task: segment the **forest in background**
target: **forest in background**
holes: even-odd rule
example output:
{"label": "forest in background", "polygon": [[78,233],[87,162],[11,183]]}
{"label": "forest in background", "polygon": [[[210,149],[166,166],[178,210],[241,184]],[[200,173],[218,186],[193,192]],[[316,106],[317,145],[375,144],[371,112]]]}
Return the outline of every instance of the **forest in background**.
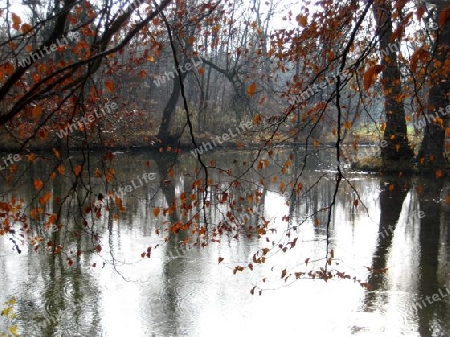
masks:
{"label": "forest in background", "polygon": [[[246,121],[253,121],[255,128],[251,134],[235,143],[263,145],[269,140],[274,144],[333,144],[337,137],[356,148],[360,143],[375,144],[384,138],[389,144],[382,152],[386,158],[412,158],[412,148],[417,156],[422,141],[421,159],[433,154],[433,163],[444,164],[445,141],[448,118],[446,114],[423,116],[448,106],[448,9],[441,3],[406,1],[364,3],[359,1],[304,3],[253,0],[248,2],[236,1],[200,2],[167,1],[159,5],[140,2],[74,2],[61,3],[25,1],[22,13],[13,13],[9,1],[1,11],[1,68],[2,147],[6,149],[82,147],[94,146],[127,147],[153,146],[171,148],[192,143],[191,134],[201,140],[207,140]],[[119,105],[116,113],[85,123],[77,123],[81,117],[101,108],[108,101]],[[77,34],[77,40],[66,40],[53,51],[41,52],[69,33]],[[69,138],[59,139],[57,132],[75,123]]]}

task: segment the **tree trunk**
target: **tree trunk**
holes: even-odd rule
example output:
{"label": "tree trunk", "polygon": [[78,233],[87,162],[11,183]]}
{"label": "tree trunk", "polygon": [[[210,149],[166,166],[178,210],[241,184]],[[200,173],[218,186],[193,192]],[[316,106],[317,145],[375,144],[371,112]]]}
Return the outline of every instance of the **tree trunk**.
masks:
{"label": "tree trunk", "polygon": [[[169,128],[171,120],[174,114],[177,103],[181,93],[180,79],[177,74],[173,80],[173,87],[171,95],[163,111],[162,120],[159,129],[158,136],[157,134],[158,139],[165,143],[170,143],[177,138],[169,133]],[[183,81],[187,74],[187,72],[181,73],[181,80]]]}
{"label": "tree trunk", "polygon": [[386,119],[386,126],[384,132],[383,139],[387,142],[387,146],[382,148],[381,152],[383,159],[399,161],[412,159],[413,153],[408,141],[405,117],[404,103],[401,97],[401,74],[398,65],[397,57],[394,45],[395,42],[390,43],[392,32],[392,9],[391,2],[386,0],[375,0],[373,7],[374,15],[376,22],[379,40],[379,45],[380,51],[388,52],[387,56],[382,57],[381,63],[384,67],[382,74],[382,86],[385,101],[384,104]]}
{"label": "tree trunk", "polygon": [[[432,81],[429,94],[427,113],[430,116],[425,116],[426,125],[424,135],[418,155],[419,164],[428,168],[441,167],[446,164],[444,155],[445,149],[445,122],[448,118],[446,108],[450,102],[449,94],[450,92],[450,77],[448,71],[445,71],[446,60],[450,51],[450,20],[447,20],[437,33],[436,48],[435,56],[431,63],[432,67],[431,72]],[[435,116],[444,120],[442,124],[433,123],[432,120]],[[441,10],[438,10],[438,17]]]}

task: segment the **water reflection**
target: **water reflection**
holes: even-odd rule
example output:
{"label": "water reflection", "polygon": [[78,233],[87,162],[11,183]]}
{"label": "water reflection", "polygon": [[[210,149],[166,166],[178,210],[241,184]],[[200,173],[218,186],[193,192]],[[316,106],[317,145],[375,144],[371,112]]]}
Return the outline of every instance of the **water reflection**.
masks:
{"label": "water reflection", "polygon": [[[293,162],[286,174],[299,192],[291,193],[288,179],[279,174],[280,166],[270,165],[264,171],[248,169],[254,158],[253,152],[211,151],[207,159],[223,169],[210,169],[210,179],[214,182],[207,200],[210,204],[205,214],[208,219],[208,246],[197,236],[182,230],[175,233],[167,230],[167,223],[184,222],[194,217],[196,226],[202,226],[202,193],[191,188],[195,181],[202,178],[198,165],[190,154],[180,156],[147,152],[117,155],[115,171],[118,181],[124,184],[143,172],[155,172],[158,179],[125,195],[123,202],[124,214],[111,198],[100,218],[82,211],[99,194],[114,190],[119,184],[103,184],[100,178],[72,181],[59,177],[48,182],[53,195],[68,195],[73,199],[60,220],[67,226],[66,230],[52,234],[53,250],[60,244],[69,248],[69,254],[51,258],[35,251],[31,245],[22,246],[22,254],[18,255],[6,238],[0,238],[0,298],[2,302],[14,294],[20,301],[17,305],[19,331],[25,336],[207,336],[303,334],[332,334],[338,336],[443,336],[450,332],[448,298],[417,310],[413,304],[450,284],[448,272],[449,256],[448,206],[443,201],[449,188],[441,181],[347,173],[348,182],[343,182],[327,237],[339,263],[332,269],[351,275],[355,280],[314,280],[306,276],[296,281],[293,272],[317,269],[325,265],[327,235],[326,231],[327,209],[332,199],[335,181],[333,170],[317,170],[317,161],[324,162],[332,159],[316,157],[304,163],[300,150],[285,150],[276,155],[282,166],[293,154]],[[52,164],[44,162],[28,171],[14,195],[30,202],[36,177],[46,176]],[[183,209],[154,216],[154,208],[169,209],[186,197],[199,201]],[[253,272],[248,267],[256,251],[271,247],[266,264],[253,264]],[[258,227],[265,221],[270,221],[264,237],[258,239]],[[51,213],[58,208],[60,200],[54,198],[44,211]],[[92,249],[97,235],[102,246],[100,255]],[[356,280],[367,281],[372,290],[360,287]],[[298,238],[294,247],[283,252],[282,247],[292,242]],[[37,223],[31,228],[38,234],[45,235]],[[281,278],[283,268],[291,275],[287,281]],[[93,153],[90,166],[95,167],[99,160]],[[220,202],[225,194],[232,207]],[[355,207],[356,191],[360,194],[361,202]],[[140,256],[152,247],[150,258]],[[74,166],[84,159],[73,157]],[[245,267],[233,275],[236,265]],[[232,228],[231,232],[220,233],[222,228]],[[424,218],[415,216],[419,210],[424,212]],[[33,200],[33,207],[39,207],[39,200]],[[179,245],[190,236],[187,246]],[[234,182],[243,174],[241,184]],[[76,204],[84,204],[81,213]],[[256,286],[253,297],[249,292]],[[310,216],[315,213],[316,223]]]}

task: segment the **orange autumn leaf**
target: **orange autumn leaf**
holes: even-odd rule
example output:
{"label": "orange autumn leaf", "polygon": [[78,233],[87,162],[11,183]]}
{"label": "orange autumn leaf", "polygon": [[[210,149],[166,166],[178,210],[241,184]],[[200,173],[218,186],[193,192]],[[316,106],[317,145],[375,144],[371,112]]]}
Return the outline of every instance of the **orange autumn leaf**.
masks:
{"label": "orange autumn leaf", "polygon": [[27,155],[29,161],[35,161],[36,159],[36,155],[32,153],[31,153]]}
{"label": "orange autumn leaf", "polygon": [[48,191],[45,195],[40,198],[39,197],[39,202],[42,206],[46,206],[44,205],[49,201],[51,197],[51,193],[49,192]]}
{"label": "orange autumn leaf", "polygon": [[72,15],[68,15],[67,18],[68,21],[73,25],[75,25],[76,24],[78,20],[77,20],[76,16]]}
{"label": "orange autumn leaf", "polygon": [[148,73],[144,70],[141,70],[138,74],[139,77],[141,78],[145,78],[147,74]]}
{"label": "orange autumn leaf", "polygon": [[121,209],[123,206],[122,199],[118,197],[115,198],[115,203],[118,207],[119,208]]}
{"label": "orange autumn leaf", "polygon": [[442,170],[438,170],[436,173],[436,178],[440,178],[444,175],[443,174]]}
{"label": "orange autumn leaf", "polygon": [[320,225],[320,221],[317,217],[316,219],[315,217],[314,224],[316,227]]}
{"label": "orange autumn leaf", "polygon": [[364,90],[368,90],[372,85],[373,84],[376,77],[384,68],[386,66],[380,65],[374,65],[367,70],[364,75]]}
{"label": "orange autumn leaf", "polygon": [[[17,43],[10,41],[9,40],[8,45],[9,47],[14,50],[15,49],[18,47]],[[20,26],[18,25],[13,24],[13,28],[17,30],[21,29],[20,28]]]}
{"label": "orange autumn leaf", "polygon": [[109,168],[107,172],[105,173],[105,177],[108,182],[112,182],[113,179],[115,175],[115,170],[113,168]]}
{"label": "orange autumn leaf", "polygon": [[266,100],[267,97],[265,96],[263,96],[260,101],[259,104],[262,105],[263,105]]}
{"label": "orange autumn leaf", "polygon": [[15,164],[12,164],[9,168],[9,169],[11,173],[15,173],[17,170],[17,164],[13,163]]}
{"label": "orange autumn leaf", "polygon": [[214,34],[218,33],[220,29],[220,25],[216,25],[212,27],[212,33]]}
{"label": "orange autumn leaf", "polygon": [[16,25],[20,25],[21,23],[22,22],[20,17],[14,13],[12,13],[12,22]]}
{"label": "orange autumn leaf", "polygon": [[299,25],[303,27],[306,27],[307,25],[307,17],[305,16],[298,15],[296,18]]}
{"label": "orange autumn leaf", "polygon": [[95,173],[95,177],[100,178],[102,177],[102,174],[98,168],[96,168]]}
{"label": "orange autumn leaf", "polygon": [[42,189],[43,185],[44,185],[42,181],[39,179],[35,179],[34,181],[34,185],[36,189],[37,190],[38,190]]}
{"label": "orange autumn leaf", "polygon": [[262,115],[258,114],[253,118],[253,124],[257,125],[261,123],[261,116]]}
{"label": "orange autumn leaf", "polygon": [[450,204],[450,195],[446,197],[446,203],[449,204]]}
{"label": "orange autumn leaf", "polygon": [[260,160],[257,166],[257,169],[260,170],[268,166],[268,161],[263,159],[261,160]]}
{"label": "orange autumn leaf", "polygon": [[399,0],[395,2],[395,9],[398,11],[402,10],[404,7],[407,1],[405,0]]}
{"label": "orange autumn leaf", "polygon": [[420,48],[416,50],[411,57],[410,67],[412,72],[415,73],[417,69],[417,65],[420,59],[423,63],[428,59],[429,53],[429,52],[422,48]]}
{"label": "orange autumn leaf", "polygon": [[391,191],[393,191],[395,187],[394,184],[390,184],[389,187],[389,191],[393,192]]}
{"label": "orange autumn leaf", "polygon": [[400,24],[393,32],[389,39],[392,44],[396,39],[402,38],[401,37],[404,31],[404,25]]}
{"label": "orange autumn leaf", "polygon": [[154,216],[157,217],[158,217],[158,216],[160,213],[160,208],[155,208],[153,211]]}
{"label": "orange autumn leaf", "polygon": [[38,213],[37,215],[37,210],[35,209],[31,209],[30,213],[30,217],[35,220],[38,220],[39,218]]}
{"label": "orange autumn leaf", "polygon": [[26,34],[27,33],[31,31],[32,30],[32,26],[29,24],[22,24],[21,29],[22,33]]}
{"label": "orange autumn leaf", "polygon": [[33,106],[32,113],[32,117],[35,118],[39,118],[42,112],[42,106],[35,106],[34,108]]}
{"label": "orange autumn leaf", "polygon": [[114,93],[114,85],[113,81],[109,80],[105,82],[105,86],[108,91],[112,93],[113,91]]}
{"label": "orange autumn leaf", "polygon": [[445,25],[448,20],[450,20],[450,7],[446,7],[448,8],[443,9],[439,15],[438,22],[439,26],[442,27]]}
{"label": "orange autumn leaf", "polygon": [[55,148],[53,148],[53,152],[55,156],[59,159],[60,158],[60,154],[58,150]]}
{"label": "orange autumn leaf", "polygon": [[77,165],[74,169],[74,172],[76,176],[79,176],[82,170],[82,169],[81,165]]}
{"label": "orange autumn leaf", "polygon": [[61,175],[64,174],[65,170],[64,166],[63,165],[59,165],[57,169],[58,171]]}
{"label": "orange autumn leaf", "polygon": [[421,4],[423,5],[418,5],[416,15],[418,20],[420,21],[422,19],[424,12],[425,14],[425,8],[426,10],[425,4]]}
{"label": "orange autumn leaf", "polygon": [[247,96],[248,94],[251,98],[253,96],[256,90],[257,85],[256,84],[254,81],[247,89]]}

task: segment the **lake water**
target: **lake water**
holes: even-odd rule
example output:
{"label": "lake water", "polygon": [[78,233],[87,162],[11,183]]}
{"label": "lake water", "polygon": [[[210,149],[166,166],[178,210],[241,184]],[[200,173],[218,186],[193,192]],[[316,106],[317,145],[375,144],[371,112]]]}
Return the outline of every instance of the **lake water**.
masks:
{"label": "lake water", "polygon": [[[57,212],[58,202],[53,196],[67,197],[71,204],[63,208],[62,222],[66,227],[52,238],[64,246],[63,253],[56,258],[17,240],[22,254],[17,253],[9,237],[0,237],[0,303],[13,296],[17,299],[15,323],[21,336],[201,336],[326,336],[450,336],[450,261],[449,206],[445,201],[450,189],[446,180],[358,173],[347,170],[339,190],[330,222],[327,227],[328,208],[333,200],[336,173],[330,165],[332,154],[325,152],[313,153],[305,159],[303,150],[280,150],[272,159],[266,153],[267,167],[248,169],[255,156],[255,151],[229,151],[216,149],[207,154],[205,162],[222,169],[210,168],[211,187],[206,215],[208,226],[198,245],[194,244],[196,236],[185,246],[178,243],[188,237],[183,231],[175,234],[166,230],[169,223],[184,223],[201,209],[192,203],[203,198],[202,193],[193,187],[202,174],[200,166],[189,152],[182,155],[153,152],[116,153],[113,163],[116,179],[110,186],[95,174],[95,167],[101,168],[100,155],[92,152],[88,160],[75,152],[71,158],[73,166],[84,164],[83,180],[69,193],[73,183],[65,173],[54,178],[49,176],[56,163],[52,154],[44,154],[34,163],[19,161],[14,190],[5,185],[0,186],[3,201],[14,196],[34,208],[41,206],[46,213]],[[115,191],[128,185],[133,189],[123,195],[124,213],[112,202],[108,210],[103,206],[98,218],[94,213],[80,212],[76,201],[91,203],[99,192]],[[326,282],[307,273],[326,267],[327,243],[335,255],[327,269],[350,278],[333,277]],[[52,199],[43,207],[35,197],[34,182],[38,177],[46,183],[44,190],[52,194]],[[162,209],[186,199],[190,207],[164,215]],[[40,221],[30,221],[32,234],[44,236],[43,246],[47,243]],[[267,234],[258,239],[254,228],[268,220]],[[254,255],[261,257],[263,248],[269,248],[264,264],[254,263]],[[302,184],[301,192],[290,194],[290,181]],[[154,173],[158,179],[144,181],[143,173]],[[6,320],[0,316],[0,333],[5,331]],[[194,221],[200,228],[204,224],[202,215]],[[92,249],[97,244],[102,245],[99,254]],[[358,193],[360,197],[359,205],[353,205]],[[154,208],[162,211],[155,218]],[[151,246],[150,258],[144,255]],[[290,165],[280,173],[287,160]],[[304,273],[297,279],[295,273]]]}

